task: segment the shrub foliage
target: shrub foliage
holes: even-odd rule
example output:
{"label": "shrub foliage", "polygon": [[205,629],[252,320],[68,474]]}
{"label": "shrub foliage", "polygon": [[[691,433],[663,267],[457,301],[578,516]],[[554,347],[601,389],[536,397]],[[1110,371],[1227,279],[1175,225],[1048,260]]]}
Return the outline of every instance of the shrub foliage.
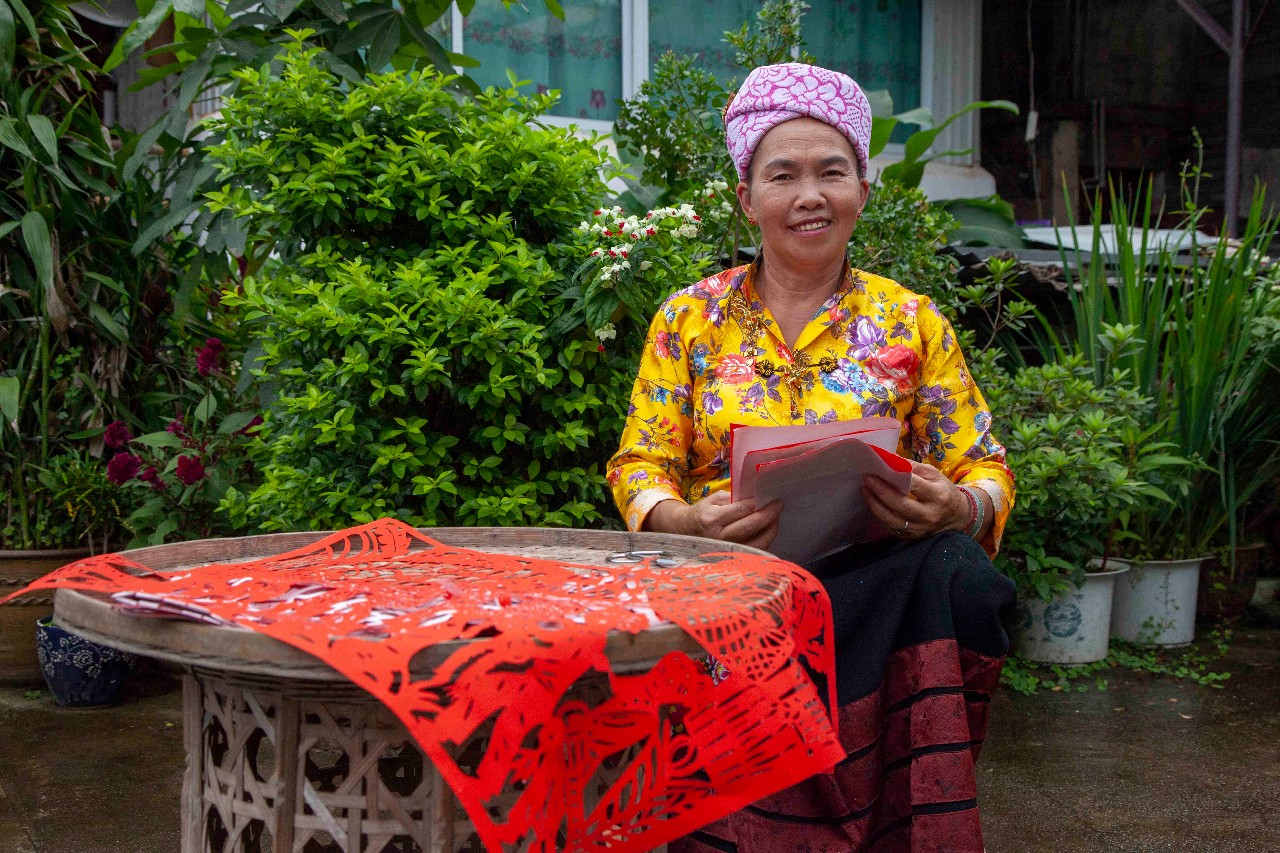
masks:
{"label": "shrub foliage", "polygon": [[432,70],[381,75],[350,86],[316,62],[302,35],[284,54],[281,71],[246,70],[216,129],[226,138],[211,151],[226,184],[210,201],[247,221],[253,240],[269,241],[279,259],[224,298],[241,309],[262,344],[250,357],[267,405],[254,457],[263,481],[252,491],[230,493],[226,506],[242,523],[262,529],[335,528],[389,514],[416,525],[576,525],[597,521],[607,505],[600,468],[615,443],[630,387],[634,360],[603,346],[585,320],[563,324],[570,272],[582,264],[580,223],[607,193],[601,175],[608,161],[592,141],[537,122],[552,98],[491,89],[473,99],[457,97],[448,78]]}

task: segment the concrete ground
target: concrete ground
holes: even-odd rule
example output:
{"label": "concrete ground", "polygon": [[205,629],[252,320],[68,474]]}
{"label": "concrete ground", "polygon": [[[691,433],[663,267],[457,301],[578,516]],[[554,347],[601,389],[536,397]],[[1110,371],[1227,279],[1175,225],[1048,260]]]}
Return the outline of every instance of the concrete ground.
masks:
{"label": "concrete ground", "polygon": [[[1027,698],[1003,690],[995,699],[991,727],[979,770],[987,849],[992,853],[1099,851],[1205,853],[1275,853],[1280,844],[1280,629],[1240,629],[1223,664],[1233,675],[1222,690],[1140,673],[1112,673],[1106,692],[1044,692]],[[0,687],[0,853],[177,853],[182,758],[179,685],[154,670],[134,679],[124,705],[96,710],[59,709],[47,693]]]}

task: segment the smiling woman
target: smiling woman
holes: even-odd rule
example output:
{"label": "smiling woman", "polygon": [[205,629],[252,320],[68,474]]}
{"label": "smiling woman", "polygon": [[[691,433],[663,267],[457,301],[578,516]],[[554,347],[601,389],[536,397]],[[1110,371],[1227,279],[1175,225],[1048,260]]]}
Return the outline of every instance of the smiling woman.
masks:
{"label": "smiling woman", "polygon": [[820,849],[863,851],[881,843],[894,849],[982,850],[973,765],[985,733],[987,704],[1008,647],[1000,616],[1013,604],[1013,586],[990,563],[1012,504],[1013,485],[1003,448],[991,434],[992,416],[970,376],[950,324],[927,297],[849,266],[846,251],[870,190],[865,176],[871,119],[867,100],[854,80],[837,72],[795,62],[754,69],[725,110],[726,141],[741,180],[736,193],[744,212],[760,226],[762,250],[754,264],[726,271],[671,295],[652,322],[620,448],[608,467],[615,498],[630,529],[708,536],[768,549],[777,532],[782,506],[729,500],[729,436],[734,425],[786,425],[886,416],[902,423],[898,452],[911,460],[911,488],[906,496],[869,477],[865,500],[891,538],[853,546],[805,566],[820,579],[833,604],[841,742],[849,756],[834,768],[697,832],[672,846],[672,851],[766,853]]}

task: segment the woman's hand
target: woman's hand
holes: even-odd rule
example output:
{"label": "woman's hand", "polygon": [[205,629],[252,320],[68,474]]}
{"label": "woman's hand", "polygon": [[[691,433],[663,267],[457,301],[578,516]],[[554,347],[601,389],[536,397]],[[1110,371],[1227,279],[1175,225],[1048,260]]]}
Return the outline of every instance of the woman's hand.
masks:
{"label": "woman's hand", "polygon": [[645,530],[699,536],[733,542],[766,550],[777,534],[782,505],[779,500],[757,510],[754,501],[749,500],[732,503],[727,492],[721,490],[691,505],[675,500],[662,501],[651,510],[643,525]]}
{"label": "woman's hand", "polygon": [[911,486],[908,495],[900,494],[881,479],[871,476],[867,477],[864,493],[872,512],[893,535],[903,539],[916,540],[925,538],[946,530],[968,530],[971,518],[970,503],[954,483],[933,466],[913,461]]}

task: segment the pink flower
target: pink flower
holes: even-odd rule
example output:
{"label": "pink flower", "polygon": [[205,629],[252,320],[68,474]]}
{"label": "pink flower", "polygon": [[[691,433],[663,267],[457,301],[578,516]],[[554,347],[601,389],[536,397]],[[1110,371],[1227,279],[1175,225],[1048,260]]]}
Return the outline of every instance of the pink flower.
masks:
{"label": "pink flower", "polygon": [[911,390],[914,376],[920,365],[919,357],[914,350],[902,343],[878,350],[867,362],[868,373],[882,384],[895,387],[900,393]]}
{"label": "pink flower", "polygon": [[109,448],[118,449],[123,447],[134,438],[124,421],[116,420],[107,425],[103,438],[105,445]]}
{"label": "pink flower", "polygon": [[919,307],[919,300],[914,298],[902,305],[903,312],[908,316],[915,317]]}
{"label": "pink flower", "polygon": [[658,331],[655,337],[655,351],[658,358],[663,359],[671,358],[671,353],[669,348],[670,340],[670,335],[666,330]]}
{"label": "pink flower", "polygon": [[723,382],[734,385],[745,383],[753,380],[755,376],[753,363],[743,356],[731,354],[725,356],[720,360],[715,369],[715,375]]}
{"label": "pink flower", "polygon": [[222,342],[216,338],[208,338],[204,347],[197,351],[197,372],[202,376],[206,376],[213,372],[219,370],[219,361],[223,348]]}
{"label": "pink flower", "polygon": [[206,477],[206,472],[203,464],[198,457],[178,456],[175,474],[179,481],[188,486],[193,485]]}
{"label": "pink flower", "polygon": [[116,453],[109,461],[107,467],[107,476],[110,482],[118,485],[122,485],[134,479],[138,474],[143,461],[136,455],[129,453]]}

